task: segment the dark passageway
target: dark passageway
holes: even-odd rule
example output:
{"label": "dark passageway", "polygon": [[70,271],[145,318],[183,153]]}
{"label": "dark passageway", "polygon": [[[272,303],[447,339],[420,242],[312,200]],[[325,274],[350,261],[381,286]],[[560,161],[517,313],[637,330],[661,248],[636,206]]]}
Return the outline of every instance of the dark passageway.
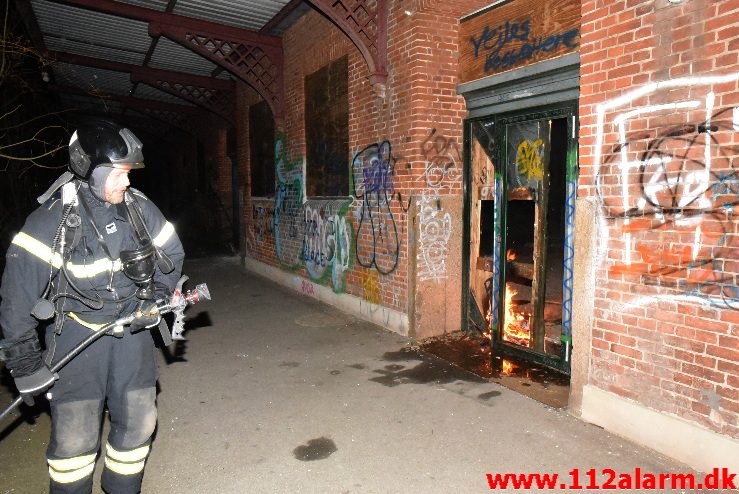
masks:
{"label": "dark passageway", "polygon": [[[186,262],[186,272],[193,283],[207,282],[214,300],[191,309],[186,342],[174,354],[160,354],[159,424],[144,480],[144,493],[282,493],[489,492],[486,473],[559,473],[564,476],[573,469],[610,468],[621,471],[677,472],[687,468],[586,423],[419,351],[406,339],[243,271],[235,257],[204,257]],[[40,407],[34,423],[12,418],[0,436],[0,493],[38,493],[46,491],[45,451],[50,418]],[[11,393],[6,385],[0,389],[0,404],[10,403]],[[24,406],[23,413],[30,418],[34,415]]]}

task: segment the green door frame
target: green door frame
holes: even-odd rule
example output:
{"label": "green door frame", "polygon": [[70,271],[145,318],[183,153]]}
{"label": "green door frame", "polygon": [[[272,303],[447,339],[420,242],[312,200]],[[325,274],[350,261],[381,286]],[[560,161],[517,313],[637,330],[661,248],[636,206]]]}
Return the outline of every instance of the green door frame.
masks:
{"label": "green door frame", "polygon": [[[495,199],[493,281],[491,289],[492,312],[490,326],[493,349],[504,355],[513,355],[569,374],[571,353],[572,290],[574,246],[574,213],[578,174],[577,155],[577,101],[568,101],[555,104],[472,118],[464,121],[464,178],[462,286],[462,329],[470,331],[471,306],[470,287],[470,256],[472,196],[473,179],[471,162],[472,124],[493,120],[495,136],[491,159],[495,165]],[[505,182],[505,133],[505,124],[548,118],[567,118],[567,126],[565,225],[562,326],[563,326],[561,353],[556,356],[517,347],[502,342],[499,335],[501,316],[500,291],[501,280],[505,279],[504,233],[506,229],[505,220],[506,216],[503,189]]]}

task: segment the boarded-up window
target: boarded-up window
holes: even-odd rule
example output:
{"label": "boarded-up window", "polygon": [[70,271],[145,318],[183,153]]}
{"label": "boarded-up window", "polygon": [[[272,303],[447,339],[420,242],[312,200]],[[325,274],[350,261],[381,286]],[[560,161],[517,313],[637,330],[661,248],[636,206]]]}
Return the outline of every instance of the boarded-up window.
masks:
{"label": "boarded-up window", "polygon": [[259,103],[250,107],[249,112],[249,132],[251,179],[251,195],[257,197],[268,197],[274,195],[275,188],[274,123],[271,111],[267,102],[263,100]]}
{"label": "boarded-up window", "polygon": [[349,196],[348,104],[348,58],[345,56],[327,65],[305,78],[305,121],[307,154],[306,158],[307,176],[306,187],[308,196]]}

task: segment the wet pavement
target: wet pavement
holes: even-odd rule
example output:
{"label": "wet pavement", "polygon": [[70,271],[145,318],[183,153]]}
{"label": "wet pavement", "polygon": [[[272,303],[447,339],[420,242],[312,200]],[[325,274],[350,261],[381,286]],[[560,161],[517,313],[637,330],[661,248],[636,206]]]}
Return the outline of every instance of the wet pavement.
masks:
{"label": "wet pavement", "polygon": [[[185,270],[193,283],[207,282],[214,300],[191,309],[188,318],[187,342],[160,354],[159,422],[144,481],[144,493],[418,493],[490,492],[487,473],[558,473],[564,487],[573,481],[570,473],[579,468],[581,484],[588,469],[633,473],[635,468],[654,473],[691,472],[687,467],[568,415],[566,409],[546,405],[496,382],[506,378],[492,366],[489,377],[450,363],[423,346],[244,271],[232,256],[189,260]],[[0,425],[0,493],[45,493],[47,482],[44,454],[48,438],[49,418],[42,403]],[[0,404],[11,403],[10,386],[6,379],[0,389]],[[508,492],[536,492],[512,488]],[[97,469],[95,492],[99,492]]]}
{"label": "wet pavement", "polygon": [[569,376],[541,365],[532,363],[516,357],[495,355],[488,340],[468,333],[458,332],[443,337],[431,338],[418,343],[420,350],[437,356],[453,364],[482,378],[496,383],[555,408],[565,408],[568,402],[569,392]]}

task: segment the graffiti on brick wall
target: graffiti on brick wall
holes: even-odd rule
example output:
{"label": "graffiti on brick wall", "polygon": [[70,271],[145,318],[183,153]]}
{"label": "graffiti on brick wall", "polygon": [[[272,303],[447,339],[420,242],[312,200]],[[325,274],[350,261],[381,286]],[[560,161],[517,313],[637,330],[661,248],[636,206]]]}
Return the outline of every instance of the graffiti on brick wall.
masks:
{"label": "graffiti on brick wall", "polygon": [[266,241],[267,237],[272,237],[274,231],[273,227],[274,223],[274,208],[260,205],[252,205],[252,221],[251,226],[253,235],[252,236],[257,246],[262,246]]}
{"label": "graffiti on brick wall", "polygon": [[372,304],[379,304],[382,301],[380,288],[379,275],[376,270],[363,270],[361,274],[362,287],[363,291],[363,299]]}
{"label": "graffiti on brick wall", "polygon": [[452,221],[450,213],[442,210],[441,203],[441,198],[437,196],[424,195],[418,203],[418,213],[420,229],[418,243],[418,275],[420,280],[425,281],[431,280],[438,281],[447,277],[446,261],[448,253],[448,245],[452,232]]}
{"label": "graffiti on brick wall", "polygon": [[301,280],[301,290],[303,294],[313,296],[315,295],[314,285],[311,283],[305,280]]}
{"label": "graffiti on brick wall", "polygon": [[421,145],[420,151],[426,162],[426,168],[423,177],[426,183],[426,188],[417,202],[419,230],[417,256],[418,276],[421,281],[439,281],[447,278],[446,260],[448,255],[448,245],[453,230],[451,216],[448,211],[444,211],[441,193],[444,189],[451,189],[461,181],[461,153],[456,140],[442,135],[434,127]]}
{"label": "graffiti on brick wall", "polygon": [[[735,108],[718,108],[712,85],[739,80],[739,73],[722,76],[683,78],[653,84],[598,107],[598,125],[596,137],[597,188],[607,226],[620,233],[623,244],[621,258],[614,261],[610,268],[611,274],[638,275],[645,284],[656,285],[655,297],[678,297],[706,301],[716,305],[739,309],[739,289],[736,282],[739,239],[735,232],[739,210],[739,177],[735,164],[739,151],[734,120]],[[603,142],[607,124],[616,132],[617,139],[609,149]],[[652,95],[660,96],[659,102],[636,107],[633,102]],[[659,124],[674,115],[681,116],[684,123]],[[690,88],[688,92],[670,92],[678,88]],[[621,106],[629,106],[627,111],[618,112]],[[608,234],[602,235],[604,243],[608,242]]]}
{"label": "graffiti on brick wall", "polygon": [[484,72],[506,69],[536,57],[541,53],[552,53],[563,47],[568,51],[575,49],[579,44],[578,40],[580,33],[579,28],[573,28],[564,32],[547,36],[531,37],[531,18],[518,22],[512,22],[508,20],[498,27],[492,28],[486,25],[477,37],[473,36],[469,40],[474,50],[474,57],[485,56]]}
{"label": "graffiti on brick wall", "polygon": [[462,159],[460,150],[456,140],[449,138],[438,133],[434,127],[421,145],[421,153],[426,163],[426,167],[423,177],[428,187],[436,191],[444,188],[451,189],[453,185],[461,182],[462,176],[461,167]]}
{"label": "graffiti on brick wall", "polygon": [[391,145],[387,140],[381,143],[369,145],[355,155],[352,162],[353,195],[361,204],[356,235],[358,240],[368,238],[372,240],[369,248],[360,247],[356,248],[356,259],[363,268],[375,268],[380,274],[389,274],[395,270],[399,262],[400,238],[390,202],[393,196],[393,175],[394,163],[391,151]]}
{"label": "graffiti on brick wall", "polygon": [[304,176],[301,164],[303,160],[288,161],[287,156],[286,138],[284,134],[277,134],[275,142],[276,172],[277,177],[273,218],[273,232],[277,257],[284,266],[291,268],[298,268],[302,262],[303,235],[304,220],[303,216]]}
{"label": "graffiti on brick wall", "polygon": [[303,261],[308,273],[313,280],[324,284],[330,282],[335,292],[343,292],[345,288],[345,277],[351,266],[352,234],[351,224],[347,221],[347,217],[351,201],[343,200],[309,200],[304,206],[304,224]]}

